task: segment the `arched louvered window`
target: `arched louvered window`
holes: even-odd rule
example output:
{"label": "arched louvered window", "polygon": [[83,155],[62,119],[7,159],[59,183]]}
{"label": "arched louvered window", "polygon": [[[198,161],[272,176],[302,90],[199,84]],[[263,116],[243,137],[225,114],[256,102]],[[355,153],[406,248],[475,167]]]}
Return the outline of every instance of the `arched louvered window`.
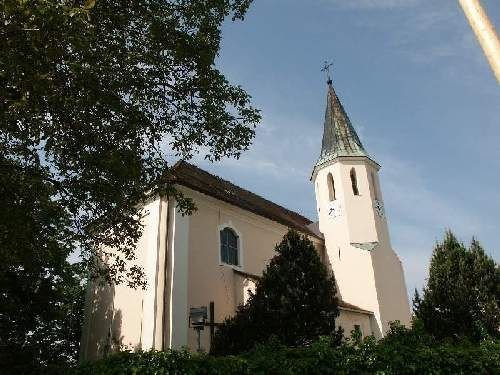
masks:
{"label": "arched louvered window", "polygon": [[358,191],[357,181],[356,172],[354,168],[352,168],[350,172],[350,176],[352,185],[353,194],[355,195],[359,195],[359,189]]}
{"label": "arched louvered window", "polygon": [[328,173],[327,180],[329,195],[329,199],[330,201],[334,201],[336,198],[335,186],[333,177],[331,173]]}
{"label": "arched louvered window", "polygon": [[221,261],[226,264],[239,266],[239,258],[238,237],[235,232],[231,229],[227,227],[220,231],[220,241]]}
{"label": "arched louvered window", "polygon": [[376,180],[375,176],[373,172],[371,172],[371,177],[373,189],[374,194],[374,198],[378,200],[378,191],[377,187]]}

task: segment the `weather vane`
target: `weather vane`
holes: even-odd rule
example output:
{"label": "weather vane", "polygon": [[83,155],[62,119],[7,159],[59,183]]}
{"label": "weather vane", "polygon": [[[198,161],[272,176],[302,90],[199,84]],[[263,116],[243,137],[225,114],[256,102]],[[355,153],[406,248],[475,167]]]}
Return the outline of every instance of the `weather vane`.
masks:
{"label": "weather vane", "polygon": [[330,74],[330,69],[333,65],[333,62],[329,62],[325,60],[323,68],[321,70],[323,73],[324,71],[327,77],[327,83],[329,84],[333,83],[332,82]]}

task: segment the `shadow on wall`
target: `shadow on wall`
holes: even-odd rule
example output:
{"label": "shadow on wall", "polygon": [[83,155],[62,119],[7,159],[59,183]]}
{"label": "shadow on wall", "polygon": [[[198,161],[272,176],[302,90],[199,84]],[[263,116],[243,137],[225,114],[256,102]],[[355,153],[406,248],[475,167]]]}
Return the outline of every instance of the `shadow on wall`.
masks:
{"label": "shadow on wall", "polygon": [[343,300],[337,280],[334,273],[332,263],[329,256],[328,252],[324,246],[319,254],[329,274],[330,275],[334,276],[335,280],[335,285],[337,293],[337,296],[339,300]]}
{"label": "shadow on wall", "polygon": [[115,287],[97,282],[91,282],[88,287],[85,310],[84,325],[84,329],[82,334],[80,360],[96,360],[105,357],[113,352],[127,350],[136,350],[140,348],[123,344],[122,325],[123,315],[121,309],[114,309],[114,303]]}
{"label": "shadow on wall", "polygon": [[[359,324],[360,326],[362,321],[368,321],[369,330],[370,331],[366,330],[365,335],[372,335],[376,338],[382,338],[382,333],[374,315],[368,315],[365,313],[348,312],[343,314],[351,315],[357,318],[350,320],[348,325],[344,327],[344,335],[349,337],[351,333],[351,326],[354,327]],[[324,247],[320,252],[320,256],[329,274],[335,276],[333,269],[332,262],[328,253]],[[343,297],[341,292],[336,277],[335,282],[336,287],[337,295],[339,302],[344,301]],[[336,325],[341,325],[342,316],[341,318],[340,314],[336,319]],[[340,249],[339,251],[339,261],[340,259]],[[352,323],[355,322],[356,324]]]}

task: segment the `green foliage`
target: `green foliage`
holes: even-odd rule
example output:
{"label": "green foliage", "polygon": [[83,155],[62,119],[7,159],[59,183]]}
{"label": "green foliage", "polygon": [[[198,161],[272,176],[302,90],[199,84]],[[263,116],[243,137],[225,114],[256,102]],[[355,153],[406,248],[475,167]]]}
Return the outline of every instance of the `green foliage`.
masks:
{"label": "green foliage", "polygon": [[421,332],[411,330],[396,325],[386,338],[378,342],[372,336],[358,342],[354,339],[343,342],[340,346],[331,338],[323,337],[306,348],[289,348],[274,340],[258,345],[251,351],[238,356],[217,357],[172,351],[167,352],[119,353],[96,363],[81,366],[74,374],[166,374],[170,373],[187,374],[280,374],[286,375],[303,374],[491,374],[500,372],[500,341],[487,340],[479,345],[468,342],[442,343],[438,344]]}
{"label": "green foliage", "polygon": [[[174,195],[185,213],[195,208],[171,185],[167,154],[187,158],[203,149],[206,158],[216,160],[222,157],[238,157],[252,142],[255,126],[260,119],[259,112],[251,106],[249,96],[241,87],[230,84],[215,66],[221,39],[221,24],[227,17],[242,18],[252,0],[152,0],[142,1],[120,0],[56,1],[36,0],[30,1],[4,0],[1,7],[0,46],[0,153],[9,160],[20,162],[19,167],[38,171],[36,176],[52,187],[52,197],[66,211],[72,233],[66,240],[81,251],[92,273],[115,283],[126,282],[133,286],[144,285],[143,272],[137,265],[127,266],[126,262],[134,259],[135,245],[142,231],[138,205],[157,193]],[[108,252],[109,261],[106,265],[91,261],[96,252],[111,247],[118,251]]]}
{"label": "green foliage", "polygon": [[320,336],[325,335],[340,336],[335,331],[335,319],[338,315],[335,281],[328,273],[310,240],[294,231],[289,231],[275,250],[277,254],[264,271],[262,277],[257,284],[255,294],[251,295],[247,304],[239,307],[235,316],[226,320],[216,333],[210,352],[215,355],[234,354],[249,350],[257,343],[266,342],[272,336],[285,345],[295,347],[309,345]]}
{"label": "green foliage", "polygon": [[[53,372],[57,366],[76,361],[82,317],[82,273],[135,287],[144,285],[143,270],[134,263],[136,243],[142,231],[138,209],[141,203],[157,193],[176,197],[182,210],[188,213],[194,206],[173,188],[166,153],[187,159],[202,148],[207,159],[216,160],[226,156],[237,157],[250,145],[260,113],[251,106],[249,96],[243,89],[228,82],[214,64],[220,45],[222,23],[227,17],[242,18],[252,0],[82,0],[34,1],[4,0],[0,9],[0,240],[0,372],[37,373],[43,370]],[[82,264],[71,265],[67,260],[72,251],[81,254]],[[95,261],[108,254],[109,264]]]}
{"label": "green foliage", "polygon": [[384,368],[385,373],[404,374],[437,373],[444,374],[467,374],[498,373],[500,369],[500,340],[487,340],[479,345],[466,340],[458,340],[454,342],[445,342],[437,340],[423,331],[421,326],[415,326],[411,329],[393,325],[390,332],[377,347],[377,360],[380,369]]}
{"label": "green foliage", "polygon": [[[498,281],[498,267],[484,252],[476,240],[468,250],[449,232],[443,243],[437,245],[432,262],[429,283],[423,300],[418,299],[418,306],[428,308],[426,301],[456,303],[457,311],[443,305],[431,311],[437,319],[442,319],[443,329],[436,332],[436,327],[426,325],[425,315],[420,315],[410,329],[393,322],[385,337],[377,342],[373,337],[361,338],[359,332],[353,331],[350,338],[339,343],[334,335],[321,336],[313,341],[309,335],[304,338],[301,323],[303,318],[309,316],[311,307],[307,305],[315,301],[310,295],[319,285],[326,286],[332,281],[318,265],[318,259],[310,242],[293,231],[287,234],[277,249],[278,254],[271,262],[248,305],[240,308],[235,318],[228,320],[222,328],[223,336],[217,336],[217,354],[221,354],[222,344],[231,349],[226,352],[244,352],[234,356],[211,356],[172,351],[165,353],[152,352],[142,353],[120,353],[93,364],[84,365],[76,370],[76,374],[152,374],[171,373],[194,374],[440,374],[500,374],[500,339],[496,333],[484,334],[489,321]],[[461,314],[469,314],[473,328],[462,335],[451,323],[463,324]],[[294,309],[295,319],[287,314],[293,308],[287,304],[292,301],[307,307],[306,311]],[[273,316],[260,315],[270,320],[259,326],[253,317],[272,310]],[[282,319],[300,335],[296,336],[283,334],[287,325],[281,323]],[[468,287],[474,289],[476,300],[461,290]],[[470,304],[466,309],[459,309],[464,300]],[[480,342],[474,334],[482,334]],[[457,286],[461,287],[460,292],[454,292]],[[243,349],[242,341],[246,344],[247,350]],[[484,327],[474,332],[475,327]],[[474,303],[483,307],[479,310]],[[451,337],[455,339],[442,340]]]}
{"label": "green foliage", "polygon": [[17,164],[0,156],[0,264],[0,364],[2,373],[39,373],[50,368],[52,373],[58,367],[76,362],[81,331],[84,292],[81,267],[73,265],[66,260],[72,250],[71,244],[65,241],[72,233],[67,229],[68,219],[64,211],[51,197],[53,192],[50,184],[43,183],[36,170],[22,168]]}
{"label": "green foliage", "polygon": [[416,317],[427,332],[439,339],[450,338],[466,338],[476,341],[484,339],[489,336],[500,337],[498,329],[500,325],[500,269],[493,259],[486,254],[477,240],[473,239],[468,250],[451,232],[447,232],[442,243],[438,243],[435,247],[430,266],[429,277],[421,298],[416,291],[414,302],[414,309]]}

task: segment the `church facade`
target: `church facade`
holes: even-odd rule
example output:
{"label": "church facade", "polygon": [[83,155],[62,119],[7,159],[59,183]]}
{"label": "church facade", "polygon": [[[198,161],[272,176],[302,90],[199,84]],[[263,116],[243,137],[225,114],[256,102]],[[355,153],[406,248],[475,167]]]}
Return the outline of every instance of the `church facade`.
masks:
{"label": "church facade", "polygon": [[[340,302],[340,315],[336,321],[348,333],[357,327],[365,335],[383,336],[389,327],[389,322],[397,320],[408,326],[411,318],[402,265],[391,246],[378,175],[380,167],[366,151],[355,131],[329,79],[322,146],[320,157],[313,169],[311,179],[314,187],[319,221],[315,222],[181,160],[173,167],[176,187],[195,202],[197,209],[190,217],[178,213],[174,198],[158,197],[145,204],[144,232],[138,243],[136,263],[144,267],[147,289],[131,289],[124,285],[108,286],[88,285],[81,351],[82,359],[97,359],[118,348],[138,350],[178,348],[185,347],[195,350],[198,346],[198,334],[193,328],[190,314],[191,308],[208,307],[212,301],[213,315],[206,318],[216,323],[234,314],[238,305],[244,303],[274,253],[274,248],[290,227],[310,237],[326,267],[334,273]],[[210,330],[207,326],[199,335],[201,348],[208,351],[210,344]]]}

